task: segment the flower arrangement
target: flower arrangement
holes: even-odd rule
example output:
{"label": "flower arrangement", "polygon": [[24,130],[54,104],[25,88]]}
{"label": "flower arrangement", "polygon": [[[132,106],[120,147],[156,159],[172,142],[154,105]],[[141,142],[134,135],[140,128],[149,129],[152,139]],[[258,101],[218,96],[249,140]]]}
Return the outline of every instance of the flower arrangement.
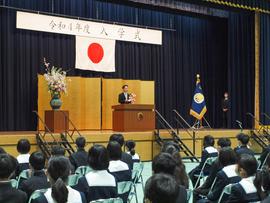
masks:
{"label": "flower arrangement", "polygon": [[136,94],[132,93],[131,93],[129,95],[129,100],[131,104],[134,104],[136,100]]}
{"label": "flower arrangement", "polygon": [[44,75],[44,77],[47,82],[48,87],[48,91],[51,93],[52,97],[55,95],[59,95],[59,97],[61,93],[67,93],[67,85],[66,72],[59,68],[52,66],[50,69],[49,65],[51,65],[45,61],[47,60],[44,57],[44,63],[46,67],[46,72]]}

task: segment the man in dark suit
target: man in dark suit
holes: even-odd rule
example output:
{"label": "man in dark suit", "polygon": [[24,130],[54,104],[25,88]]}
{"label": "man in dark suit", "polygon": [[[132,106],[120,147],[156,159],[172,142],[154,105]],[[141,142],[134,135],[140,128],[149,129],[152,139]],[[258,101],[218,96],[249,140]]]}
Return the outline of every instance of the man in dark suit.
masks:
{"label": "man in dark suit", "polygon": [[[121,161],[125,162],[128,165],[130,170],[134,169],[133,168],[133,162],[132,157],[131,155],[127,153],[122,151]],[[113,134],[110,136],[110,140],[108,141],[115,141],[119,143],[121,147],[121,149],[124,145],[124,136],[121,134]]]}
{"label": "man in dark suit", "polygon": [[40,189],[46,189],[50,187],[50,185],[47,179],[47,177],[44,171],[45,163],[45,159],[44,155],[40,152],[33,152],[30,157],[29,160],[31,172],[31,176],[29,179],[22,181],[19,185],[19,189],[27,193],[28,197],[29,198],[34,191]]}
{"label": "man in dark suit", "polygon": [[71,163],[74,167],[74,170],[81,166],[87,166],[88,164],[88,154],[85,150],[84,148],[85,148],[86,141],[84,137],[78,137],[75,142],[77,147],[77,152],[73,153],[69,158]]}
{"label": "man in dark suit", "polygon": [[224,95],[224,99],[222,101],[222,109],[223,115],[222,113],[223,128],[228,128],[228,112],[230,108],[230,105],[229,96],[227,92],[225,92]]}
{"label": "man in dark suit", "polygon": [[12,187],[11,183],[9,179],[15,171],[17,166],[17,163],[15,158],[7,154],[0,154],[0,203],[26,203],[27,201],[27,197],[26,193],[16,189]]}
{"label": "man in dark suit", "polygon": [[128,93],[128,85],[123,85],[122,88],[123,92],[119,94],[118,98],[118,102],[121,104],[127,104],[131,103],[130,98],[129,100],[130,95]]}

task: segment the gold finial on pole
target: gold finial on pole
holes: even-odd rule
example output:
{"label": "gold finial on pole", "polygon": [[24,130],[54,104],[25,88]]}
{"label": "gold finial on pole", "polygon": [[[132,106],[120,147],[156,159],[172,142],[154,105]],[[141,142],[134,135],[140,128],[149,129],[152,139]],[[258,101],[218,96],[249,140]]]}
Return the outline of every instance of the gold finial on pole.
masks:
{"label": "gold finial on pole", "polygon": [[200,75],[198,73],[196,76],[197,80],[196,83],[199,83],[200,81]]}

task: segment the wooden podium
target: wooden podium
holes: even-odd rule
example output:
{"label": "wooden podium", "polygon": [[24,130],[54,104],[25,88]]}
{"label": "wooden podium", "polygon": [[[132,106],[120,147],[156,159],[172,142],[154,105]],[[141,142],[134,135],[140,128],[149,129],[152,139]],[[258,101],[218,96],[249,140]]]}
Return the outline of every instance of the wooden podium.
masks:
{"label": "wooden podium", "polygon": [[120,105],[116,105],[112,106],[113,112],[113,131],[124,132],[145,131],[150,131],[155,129],[155,118],[154,105],[132,104],[122,104]]}
{"label": "wooden podium", "polygon": [[[68,119],[65,118],[65,115],[69,116],[69,112],[67,111],[63,111],[63,112],[56,110],[46,110],[45,113],[45,123],[49,129],[52,133],[61,133],[65,132],[66,128],[68,131],[69,127],[69,124]],[[47,131],[46,128],[45,131]]]}

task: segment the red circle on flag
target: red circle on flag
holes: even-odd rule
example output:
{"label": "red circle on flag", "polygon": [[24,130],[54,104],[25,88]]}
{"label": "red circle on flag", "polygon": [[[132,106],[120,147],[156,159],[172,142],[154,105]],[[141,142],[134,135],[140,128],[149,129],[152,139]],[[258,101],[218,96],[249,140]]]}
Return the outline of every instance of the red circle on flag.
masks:
{"label": "red circle on flag", "polygon": [[103,59],[104,53],[103,47],[98,43],[91,43],[88,48],[88,56],[89,58],[92,62],[97,64],[98,63]]}

